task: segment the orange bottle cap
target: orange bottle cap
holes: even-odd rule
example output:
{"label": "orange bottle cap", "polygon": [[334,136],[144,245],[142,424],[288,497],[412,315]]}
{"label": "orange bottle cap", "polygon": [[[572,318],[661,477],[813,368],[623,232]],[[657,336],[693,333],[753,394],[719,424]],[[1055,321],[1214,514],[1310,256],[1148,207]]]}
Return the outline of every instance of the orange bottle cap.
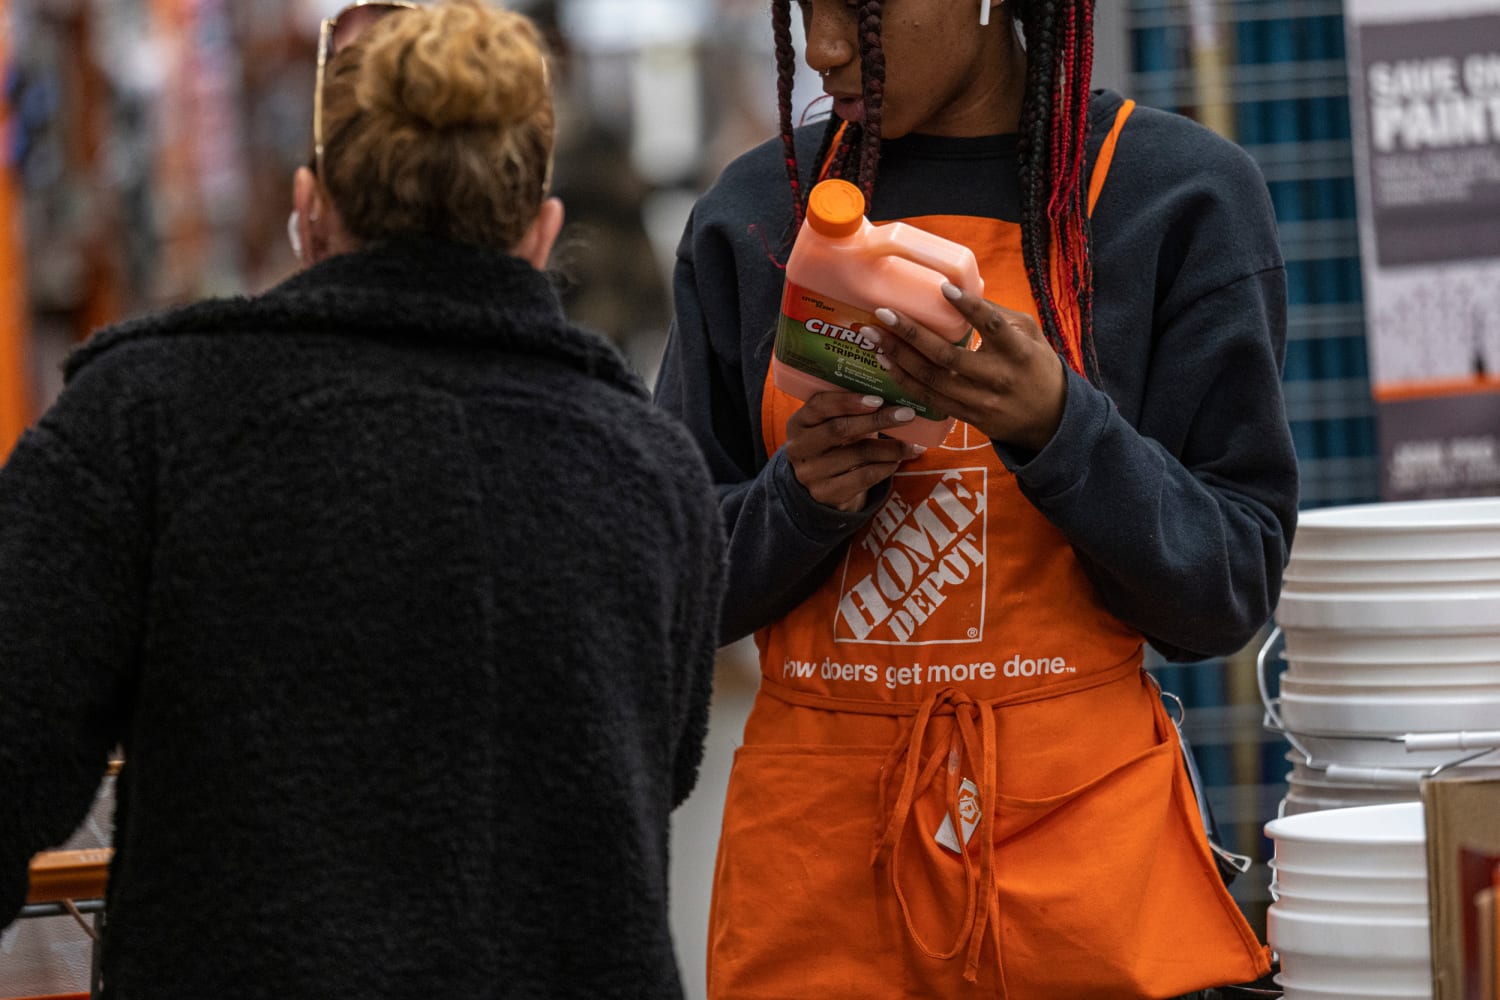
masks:
{"label": "orange bottle cap", "polygon": [[821,181],[813,188],[808,201],[807,220],[814,230],[824,236],[835,238],[851,235],[860,229],[866,205],[860,188],[846,181],[834,178]]}

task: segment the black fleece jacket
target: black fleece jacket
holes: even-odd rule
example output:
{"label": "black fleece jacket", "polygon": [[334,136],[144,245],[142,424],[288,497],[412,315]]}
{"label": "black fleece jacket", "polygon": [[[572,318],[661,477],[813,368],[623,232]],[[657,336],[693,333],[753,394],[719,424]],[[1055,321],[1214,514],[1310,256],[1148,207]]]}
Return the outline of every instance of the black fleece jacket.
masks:
{"label": "black fleece jacket", "polygon": [[30,855],[62,841],[84,816],[112,746],[125,748],[103,958],[107,996],[122,998],[535,997],[680,997],[667,916],[668,815],[693,787],[704,735],[722,581],[723,537],[710,480],[690,436],[652,404],[613,347],[567,324],[544,276],[516,258],[444,243],[384,245],[327,261],[257,298],[206,302],[99,334],[70,361],[68,387],[0,471],[0,926],[20,910]]}

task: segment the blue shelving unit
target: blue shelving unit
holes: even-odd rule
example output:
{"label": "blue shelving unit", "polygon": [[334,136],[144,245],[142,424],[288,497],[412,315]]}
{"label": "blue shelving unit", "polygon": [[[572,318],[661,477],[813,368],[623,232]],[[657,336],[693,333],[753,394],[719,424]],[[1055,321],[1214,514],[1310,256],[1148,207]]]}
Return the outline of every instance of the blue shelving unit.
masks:
{"label": "blue shelving unit", "polygon": [[[1302,478],[1302,508],[1378,501],[1378,453],[1367,360],[1341,0],[1126,0],[1132,69],[1128,90],[1140,103],[1215,122],[1256,159],[1263,171],[1279,223],[1288,278],[1289,322],[1284,390]],[[1255,648],[1231,659],[1184,666],[1155,665],[1154,672],[1187,706],[1186,726],[1227,844],[1255,858],[1259,865],[1232,890],[1252,922],[1263,928],[1271,847],[1260,832],[1285,792],[1286,742],[1261,728],[1262,711],[1254,680]],[[1219,39],[1218,61],[1230,114],[1200,115],[1195,75],[1202,72],[1202,52],[1195,61],[1194,43],[1206,37]]]}

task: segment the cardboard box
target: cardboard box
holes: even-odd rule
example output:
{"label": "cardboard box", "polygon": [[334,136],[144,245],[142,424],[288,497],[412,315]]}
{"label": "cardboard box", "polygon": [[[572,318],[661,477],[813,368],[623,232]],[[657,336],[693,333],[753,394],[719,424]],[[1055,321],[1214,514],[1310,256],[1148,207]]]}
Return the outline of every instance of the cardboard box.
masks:
{"label": "cardboard box", "polygon": [[1453,769],[1423,783],[1422,793],[1427,839],[1431,947],[1433,967],[1434,1000],[1496,1000],[1496,980],[1495,890],[1500,869],[1500,777],[1488,768],[1476,775]]}

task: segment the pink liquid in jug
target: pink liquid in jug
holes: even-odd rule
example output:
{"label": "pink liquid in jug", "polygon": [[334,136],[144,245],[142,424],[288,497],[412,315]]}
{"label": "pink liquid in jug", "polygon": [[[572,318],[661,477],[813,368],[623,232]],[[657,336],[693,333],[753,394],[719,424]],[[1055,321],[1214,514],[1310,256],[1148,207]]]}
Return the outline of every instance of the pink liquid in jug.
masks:
{"label": "pink liquid in jug", "polygon": [[776,387],[804,401],[819,392],[837,390],[877,395],[891,403],[913,407],[918,417],[909,424],[885,430],[886,435],[930,447],[941,446],[955,420],[909,398],[880,366],[864,326],[880,327],[873,311],[885,306],[957,344],[973,341],[969,323],[941,293],[945,281],[979,296],[985,287],[970,249],[903,223],[876,225],[865,219],[865,201],[859,189],[846,181],[831,179],[819,183],[811,192],[805,221],[789,258],[771,368]]}

